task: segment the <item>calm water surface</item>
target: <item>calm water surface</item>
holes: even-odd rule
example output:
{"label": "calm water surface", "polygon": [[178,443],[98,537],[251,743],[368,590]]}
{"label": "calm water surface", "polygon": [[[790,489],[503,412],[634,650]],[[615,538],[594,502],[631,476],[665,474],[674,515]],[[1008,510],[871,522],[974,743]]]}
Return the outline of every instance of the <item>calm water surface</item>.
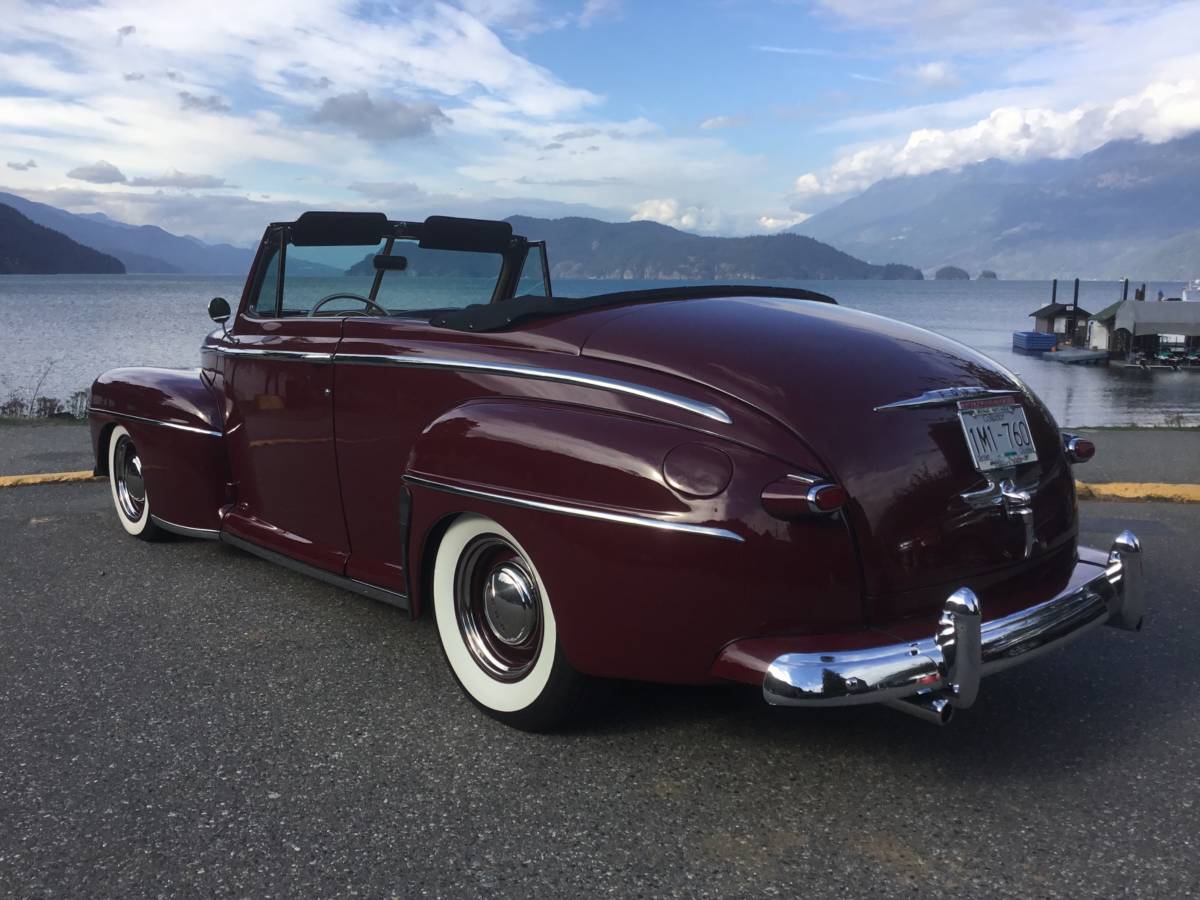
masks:
{"label": "calm water surface", "polygon": [[[106,369],[126,365],[194,366],[200,341],[213,326],[206,313],[207,300],[216,295],[236,300],[242,291],[242,277],[133,275],[129,276],[0,276],[0,401],[14,393],[28,397],[42,378],[41,395],[63,398],[90,385],[95,376]],[[1018,373],[1045,401],[1062,425],[1163,425],[1181,415],[1187,424],[1200,424],[1200,373],[1144,372],[1107,367],[1068,366],[1016,353],[1011,349],[1011,331],[1032,328],[1029,313],[1050,300],[1048,282],[912,282],[836,281],[787,283],[830,294],[843,305],[894,318],[947,335],[981,351]],[[582,296],[606,291],[668,286],[673,283],[558,279],[554,290],[564,296]],[[1082,284],[1079,305],[1093,313],[1119,298],[1120,286],[1108,281]],[[1150,284],[1149,297],[1162,288],[1167,296],[1179,296],[1180,284]],[[1060,285],[1060,299],[1069,299],[1069,290]]]}

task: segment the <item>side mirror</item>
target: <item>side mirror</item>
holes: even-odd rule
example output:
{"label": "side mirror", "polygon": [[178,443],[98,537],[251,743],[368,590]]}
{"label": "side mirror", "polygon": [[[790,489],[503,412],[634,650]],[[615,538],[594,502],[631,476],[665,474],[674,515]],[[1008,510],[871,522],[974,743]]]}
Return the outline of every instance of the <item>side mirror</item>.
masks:
{"label": "side mirror", "polygon": [[209,302],[208,309],[208,313],[211,319],[224,327],[225,323],[231,316],[231,308],[227,300],[222,297],[215,297]]}

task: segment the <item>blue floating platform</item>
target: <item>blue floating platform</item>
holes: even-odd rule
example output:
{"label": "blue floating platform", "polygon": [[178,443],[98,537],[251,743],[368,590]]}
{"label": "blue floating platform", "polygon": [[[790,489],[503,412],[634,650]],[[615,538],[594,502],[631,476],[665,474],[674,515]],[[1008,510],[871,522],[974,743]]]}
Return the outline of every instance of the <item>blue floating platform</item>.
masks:
{"label": "blue floating platform", "polygon": [[1044,351],[1053,350],[1057,345],[1057,336],[1053,333],[1030,331],[1017,331],[1012,334],[1014,349],[1033,351]]}

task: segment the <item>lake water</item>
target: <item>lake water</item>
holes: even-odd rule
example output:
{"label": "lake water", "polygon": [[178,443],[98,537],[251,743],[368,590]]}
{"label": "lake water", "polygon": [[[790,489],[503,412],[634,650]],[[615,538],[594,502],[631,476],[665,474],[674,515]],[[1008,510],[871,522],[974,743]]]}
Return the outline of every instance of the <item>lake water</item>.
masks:
{"label": "lake water", "polygon": [[[63,398],[86,388],[103,370],[124,365],[195,366],[198,346],[213,326],[206,313],[207,301],[215,295],[235,299],[241,294],[242,277],[136,275],[132,276],[0,276],[0,403],[11,394],[29,397],[41,379],[39,395]],[[831,282],[781,282],[830,294],[843,305],[902,320],[946,335],[984,352],[1017,373],[1041,396],[1063,426],[1176,423],[1200,425],[1200,373],[1157,371],[1149,373],[1112,367],[1068,366],[1013,352],[1010,332],[1033,328],[1028,313],[1050,301],[1049,282],[975,281],[971,282],[837,281]],[[583,296],[607,291],[669,286],[672,282],[613,281],[558,279],[554,290],[564,296]],[[1080,306],[1094,312],[1120,298],[1119,283],[1091,282],[1081,285]],[[1148,295],[1179,296],[1180,284],[1149,284]],[[1059,300],[1069,300],[1071,287],[1060,283]]]}

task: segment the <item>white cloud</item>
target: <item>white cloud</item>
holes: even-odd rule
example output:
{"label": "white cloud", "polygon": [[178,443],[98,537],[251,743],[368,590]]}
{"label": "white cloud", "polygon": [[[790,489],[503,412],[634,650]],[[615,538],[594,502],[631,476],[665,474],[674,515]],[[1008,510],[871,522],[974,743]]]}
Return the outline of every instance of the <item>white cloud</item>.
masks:
{"label": "white cloud", "polygon": [[725,224],[725,218],[718,209],[703,204],[691,203],[672,198],[647,199],[635,205],[630,221],[652,221],[690,232],[720,232]]}
{"label": "white cloud", "polygon": [[775,215],[763,215],[758,218],[758,225],[763,229],[769,231],[778,231],[801,223],[810,218],[810,214],[804,213],[790,213]]}
{"label": "white cloud", "polygon": [[158,176],[145,176],[135,177],[127,181],[129,185],[135,187],[174,187],[188,189],[212,189],[228,187],[225,180],[212,175],[183,173],[177,170],[173,170]]}
{"label": "white cloud", "polygon": [[704,119],[699,126],[701,130],[714,130],[739,126],[745,124],[746,120],[744,116],[718,115]]}
{"label": "white cloud", "polygon": [[956,72],[952,64],[944,61],[932,61],[916,65],[901,68],[899,74],[923,87],[932,89],[953,87],[961,84],[962,80]]}
{"label": "white cloud", "polygon": [[603,20],[617,17],[620,13],[623,5],[622,0],[585,0],[578,18],[579,25],[585,28]]}
{"label": "white cloud", "polygon": [[1154,84],[1137,93],[1105,105],[1084,104],[1063,111],[1009,107],[997,109],[980,121],[957,129],[917,129],[902,141],[875,143],[846,154],[822,173],[808,172],[797,178],[793,188],[800,197],[860,191],[876,181],[888,177],[923,174],[941,169],[954,168],[992,158],[1014,161],[1048,157],[1061,158],[1080,156],[1111,140],[1139,138],[1159,143],[1200,129],[1200,81],[1188,79]]}

